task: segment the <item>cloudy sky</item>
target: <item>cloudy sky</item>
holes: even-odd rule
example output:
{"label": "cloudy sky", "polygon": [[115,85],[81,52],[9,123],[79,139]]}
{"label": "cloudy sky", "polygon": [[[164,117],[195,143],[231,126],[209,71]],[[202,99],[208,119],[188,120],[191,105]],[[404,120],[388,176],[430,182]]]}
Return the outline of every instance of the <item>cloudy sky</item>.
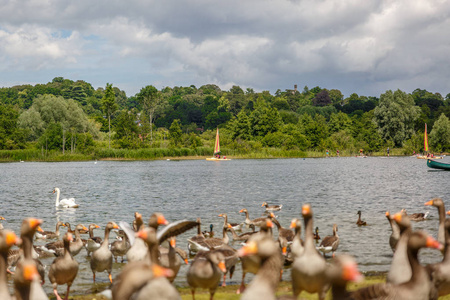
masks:
{"label": "cloudy sky", "polygon": [[0,0],[0,88],[21,84],[46,83],[59,76],[73,80],[85,80],[97,88],[112,83],[132,97],[145,85],[153,85],[159,89],[165,87],[216,84],[225,91],[234,85],[259,91],[268,90],[273,93],[277,90],[292,89],[296,83],[301,91],[304,86],[341,90],[346,97],[354,92],[361,95],[378,97],[388,89],[410,92],[417,88],[440,93],[445,97],[450,91],[450,0],[195,0],[158,0],[154,1],[136,0]]}

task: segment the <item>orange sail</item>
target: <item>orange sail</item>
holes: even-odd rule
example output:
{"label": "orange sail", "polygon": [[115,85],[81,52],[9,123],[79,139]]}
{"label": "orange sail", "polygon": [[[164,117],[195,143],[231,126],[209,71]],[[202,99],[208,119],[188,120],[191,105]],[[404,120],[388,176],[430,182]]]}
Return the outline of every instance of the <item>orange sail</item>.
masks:
{"label": "orange sail", "polygon": [[219,134],[219,130],[217,127],[216,140],[215,139],[214,155],[215,155],[219,153],[220,153],[220,149]]}
{"label": "orange sail", "polygon": [[427,152],[428,152],[428,145],[427,130],[427,124],[425,124],[424,140],[424,151]]}

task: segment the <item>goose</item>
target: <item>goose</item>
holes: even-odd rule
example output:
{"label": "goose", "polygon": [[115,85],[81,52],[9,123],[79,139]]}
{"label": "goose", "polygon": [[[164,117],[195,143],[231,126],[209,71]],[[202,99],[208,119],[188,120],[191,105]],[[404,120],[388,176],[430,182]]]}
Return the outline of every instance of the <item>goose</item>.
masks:
{"label": "goose", "polygon": [[8,252],[12,246],[19,243],[19,239],[14,232],[7,230],[1,230],[0,233],[0,299],[7,300],[11,299],[7,282],[7,258]]}
{"label": "goose", "polygon": [[211,251],[203,255],[201,253],[197,254],[190,266],[187,272],[187,282],[190,287],[192,296],[194,300],[195,300],[195,289],[200,288],[209,289],[210,295],[210,299],[213,299],[215,293],[222,276],[222,274],[226,272],[225,259],[224,255],[220,252],[215,251]]}
{"label": "goose", "polygon": [[396,246],[400,237],[400,230],[397,224],[392,218],[389,211],[388,210],[385,214],[388,220],[392,230],[392,232],[389,239],[389,244],[393,252],[395,252],[396,248]]}
{"label": "goose", "polygon": [[316,227],[314,232],[313,235],[313,239],[316,240],[316,243],[321,239],[319,235],[319,229],[320,228]]}
{"label": "goose", "polygon": [[278,220],[275,217],[273,213],[269,213],[269,217],[273,223],[277,226],[278,230],[278,239],[279,243],[282,248],[282,252],[285,256],[287,249],[287,245],[292,243],[293,240],[295,235],[294,231],[291,231],[293,230],[282,227]]}
{"label": "goose", "polygon": [[242,209],[238,212],[241,213],[245,213],[246,217],[245,221],[244,222],[248,229],[250,226],[251,225],[255,225],[253,226],[259,227],[264,224],[265,224],[266,217],[262,217],[251,220],[250,221],[248,210],[245,208]]}
{"label": "goose", "polygon": [[60,234],[60,228],[61,226],[65,227],[66,226],[63,222],[59,221],[56,224],[56,229],[54,232],[50,231],[43,231],[39,226],[35,235],[37,239],[55,239],[59,238]]}
{"label": "goose", "polygon": [[222,232],[224,237],[220,238],[210,238],[202,240],[194,241],[192,239],[188,239],[188,243],[195,245],[195,248],[200,249],[203,251],[208,251],[229,243],[229,238],[227,234],[227,228],[223,228]]}
{"label": "goose", "polygon": [[122,238],[121,240],[117,240],[113,242],[110,246],[111,253],[113,254],[115,262],[117,263],[117,257],[120,256],[121,258],[121,263],[123,263],[124,259],[123,257],[125,256],[129,248],[129,243],[127,235],[125,234],[123,230],[120,230],[119,233]]}
{"label": "goose", "polygon": [[[232,235],[232,239],[235,241],[242,241],[244,242],[248,240],[252,235],[257,233],[256,231],[246,232],[238,235],[235,230],[231,224],[229,224],[228,230],[231,231]],[[254,229],[254,225],[250,225],[252,226],[250,227]]]}
{"label": "goose", "polygon": [[352,299],[410,299],[421,300],[430,299],[430,294],[433,287],[429,275],[424,266],[421,265],[418,260],[418,253],[421,248],[432,248],[441,250],[443,246],[423,231],[415,231],[409,235],[407,246],[407,253],[410,266],[412,270],[412,277],[406,282],[399,284],[385,283],[377,284],[356,290],[352,294]]}
{"label": "goose", "polygon": [[361,212],[359,209],[357,213],[358,215],[358,220],[356,222],[357,225],[360,226],[365,226],[367,225],[366,221],[362,221],[361,216]]}
{"label": "goose", "polygon": [[340,240],[338,234],[337,235],[338,227],[335,223],[333,226],[333,235],[324,237],[318,248],[318,250],[322,252],[325,257],[326,252],[327,253],[332,252],[332,256],[334,257],[334,253],[337,249],[339,245]]}
{"label": "goose", "polygon": [[[80,234],[80,230],[88,231],[87,230],[87,228],[82,224],[78,224],[75,228],[74,232],[75,236],[75,240],[74,241],[70,243],[70,251],[72,256],[76,256],[82,249],[84,246],[84,244],[81,238]],[[56,256],[62,256],[64,253],[64,244],[63,240],[59,240],[51,243],[47,243],[45,246],[41,246],[41,249],[46,252],[54,254]]]}
{"label": "goose", "polygon": [[[247,273],[251,273],[255,274],[258,272],[261,262],[261,258],[258,256],[251,255],[253,256],[245,256],[241,257],[242,269],[242,276],[241,283],[236,293],[241,294],[245,289],[245,277]],[[261,230],[257,233],[251,236],[248,242],[254,241],[258,241],[264,239],[273,240],[273,237],[271,233],[271,230],[274,226],[272,221],[268,218],[266,218],[266,222],[262,227],[261,225]]]}
{"label": "goose", "polygon": [[268,212],[279,211],[281,210],[283,205],[268,205],[268,203],[267,202],[263,202],[261,206],[261,207],[265,207],[265,211]]}
{"label": "goose", "polygon": [[[4,228],[3,224],[0,222],[0,230],[3,230]],[[0,221],[6,220],[5,219],[5,218],[1,216],[0,217]]]}
{"label": "goose", "polygon": [[75,199],[74,198],[64,199],[60,200],[60,189],[56,187],[55,189],[54,187],[53,193],[56,193],[56,196],[55,207],[60,208],[78,208],[79,206],[79,205],[75,203]]}
{"label": "goose", "polygon": [[395,284],[399,284],[407,282],[411,278],[412,272],[407,253],[407,248],[409,237],[412,231],[411,226],[410,218],[401,212],[400,212],[393,215],[392,218],[398,227],[400,231],[400,237],[397,243],[395,250],[394,255],[392,259],[390,269],[387,275],[386,281]]}
{"label": "goose", "polygon": [[228,273],[231,280],[235,269],[235,265],[239,262],[239,258],[237,252],[237,250],[228,245],[224,244],[219,247],[214,248],[214,251],[219,252],[221,252],[225,258],[225,272],[223,272],[223,277],[222,286],[225,287],[226,285],[226,277]]}
{"label": "goose", "polygon": [[[126,222],[119,222],[120,226],[126,233],[130,242],[131,246],[126,255],[128,262],[131,262],[143,260],[147,254],[148,249],[145,243],[142,239],[135,239],[133,230],[126,230],[129,226]],[[140,213],[135,212],[135,219],[133,223],[133,227],[138,231],[142,230],[145,226]]]}
{"label": "goose", "polygon": [[347,300],[351,300],[351,292],[347,292],[347,282],[361,282],[365,277],[359,272],[357,264],[354,258],[349,255],[342,254],[334,257],[332,262],[330,266],[327,270],[327,277],[331,283],[331,291],[332,299]]}
{"label": "goose", "polygon": [[443,200],[440,198],[434,198],[425,203],[426,206],[433,206],[437,208],[438,209],[439,217],[438,237],[437,238],[438,242],[444,245],[446,241],[445,236],[445,224],[444,226],[445,218],[445,213],[446,215],[445,206]]}
{"label": "goose", "polygon": [[406,209],[403,209],[405,210],[401,210],[410,218],[411,221],[417,221],[415,222],[422,221],[423,221],[427,219],[429,214],[429,211],[427,211],[424,213],[415,213],[408,215]]}
{"label": "goose", "polygon": [[197,217],[197,235],[194,236],[189,239],[188,240],[188,245],[189,255],[190,255],[199,251],[200,250],[206,251],[210,250],[205,247],[201,247],[200,243],[204,241],[206,239],[204,235],[201,230],[201,219]]}
{"label": "goose", "polygon": [[87,256],[90,256],[91,252],[93,252],[98,249],[101,245],[102,241],[102,238],[97,236],[94,236],[93,230],[99,228],[100,228],[100,226],[94,223],[91,223],[89,226],[89,237],[84,244],[87,252]]}
{"label": "goose", "polygon": [[450,294],[450,246],[449,248],[450,242],[450,219],[445,219],[444,223],[445,233],[445,245],[444,256],[443,261],[439,263],[431,264],[427,265],[426,268],[432,279],[432,281],[437,290],[438,295],[439,297]]}
{"label": "goose", "polygon": [[[71,225],[69,222],[65,222],[65,226],[67,227],[67,232],[69,232],[73,234],[75,234],[75,230],[72,230]],[[88,229],[82,229],[80,230],[79,231],[80,234],[85,234],[89,233]]]}
{"label": "goose", "polygon": [[255,241],[251,241],[238,250],[239,257],[255,255],[258,256],[261,264],[258,271],[253,279],[243,293],[241,299],[245,300],[262,299],[275,300],[275,293],[280,280],[280,275],[283,265],[283,259],[278,247],[274,241],[270,239],[263,239]]}
{"label": "goose", "polygon": [[170,269],[174,273],[166,278],[171,282],[174,281],[182,264],[182,261],[188,264],[187,254],[180,249],[177,252],[176,247],[176,239],[177,238],[173,237],[169,239],[169,248],[164,248],[160,250],[160,257],[159,262],[162,267]]}
{"label": "goose", "polygon": [[41,285],[41,280],[43,280],[37,271],[37,262],[32,258],[33,238],[38,227],[42,222],[42,220],[34,218],[27,218],[23,220],[21,227],[21,234],[23,257],[17,263],[15,272],[13,277],[14,279],[14,286],[16,299],[48,299],[48,298]]}
{"label": "goose", "polygon": [[90,266],[93,273],[93,282],[95,283],[96,276],[96,272],[100,272],[107,271],[110,282],[112,283],[111,271],[112,269],[112,260],[113,256],[109,248],[109,237],[111,229],[119,229],[119,227],[116,223],[112,222],[108,222],[105,228],[105,233],[103,241],[99,249],[93,252],[91,256]]}
{"label": "goose", "polygon": [[224,219],[224,225],[222,226],[227,226],[227,224],[230,224],[235,231],[242,231],[242,229],[243,223],[238,223],[228,222],[228,218],[226,213],[223,213],[218,215],[219,217],[223,217]]}
{"label": "goose", "polygon": [[300,293],[304,290],[310,293],[318,293],[320,300],[325,299],[326,293],[330,286],[325,276],[327,267],[325,259],[317,251],[314,244],[313,233],[313,215],[311,207],[308,203],[302,206],[302,215],[304,220],[305,230],[305,241],[303,254],[295,259],[291,269],[293,296],[297,298]]}
{"label": "goose", "polygon": [[301,223],[299,219],[298,218],[294,218],[291,222],[290,228],[296,229],[295,230],[295,235],[293,241],[293,242],[290,247],[290,252],[293,260],[294,259],[302,255],[304,251],[304,244],[301,238]]}
{"label": "goose", "polygon": [[69,296],[70,288],[72,284],[75,279],[78,272],[79,266],[78,262],[74,259],[70,252],[70,244],[73,240],[73,237],[71,233],[67,232],[63,237],[64,247],[64,255],[56,258],[52,263],[49,270],[48,277],[51,283],[52,283],[53,291],[57,299],[62,299],[59,295],[57,290],[57,286],[60,285],[67,284],[67,290],[65,298],[67,300]]}

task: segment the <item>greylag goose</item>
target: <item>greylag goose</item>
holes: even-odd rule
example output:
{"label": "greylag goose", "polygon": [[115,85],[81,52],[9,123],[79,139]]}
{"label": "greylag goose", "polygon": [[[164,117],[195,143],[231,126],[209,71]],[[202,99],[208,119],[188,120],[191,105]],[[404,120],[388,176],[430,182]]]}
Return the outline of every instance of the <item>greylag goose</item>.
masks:
{"label": "greylag goose", "polygon": [[309,204],[304,204],[302,207],[302,215],[304,220],[305,230],[305,242],[303,254],[295,259],[291,270],[293,293],[294,297],[297,297],[304,290],[310,293],[318,293],[320,300],[325,299],[326,293],[330,286],[326,278],[325,274],[327,266],[324,258],[317,251],[314,244],[313,233],[313,215],[312,210]]}
{"label": "greylag goose", "polygon": [[75,203],[75,199],[74,198],[64,199],[60,200],[60,189],[56,187],[53,191],[53,193],[56,193],[56,196],[55,207],[60,208],[78,208],[79,206],[79,205]]}
{"label": "greylag goose", "polygon": [[[128,237],[130,241],[131,246],[126,255],[128,262],[132,262],[139,261],[143,260],[147,254],[148,249],[145,243],[142,239],[134,239],[134,233],[130,232],[129,234],[125,229],[128,224],[120,221],[120,227],[124,230]],[[141,231],[145,226],[141,214],[135,211],[135,219],[133,222],[133,228],[136,228],[135,231]]]}
{"label": "greylag goose", "polygon": [[202,243],[206,239],[201,230],[201,219],[199,218],[197,218],[197,235],[194,236],[188,239],[188,245],[189,255],[192,255],[190,254],[195,253],[201,250],[206,251],[210,250],[209,249],[200,247],[200,243]]}
{"label": "greylag goose", "polygon": [[[66,231],[69,232],[73,234],[75,234],[75,230],[72,230],[71,225],[69,222],[65,222],[65,226],[69,229]],[[79,230],[79,233],[82,234],[86,234],[88,233],[88,229],[82,229],[84,230]]]}
{"label": "greylag goose", "polygon": [[411,221],[417,221],[415,222],[422,221],[423,221],[427,219],[429,214],[429,211],[427,211],[424,213],[415,213],[408,215],[406,209],[403,209],[405,210],[401,210],[410,218]]}
{"label": "greylag goose", "polygon": [[0,230],[3,230],[4,228],[3,223],[2,225],[1,221],[5,220],[5,218],[1,216],[0,215]]}
{"label": "greylag goose", "polygon": [[363,280],[363,275],[359,272],[357,264],[355,260],[352,256],[347,255],[343,255],[339,255],[334,258],[331,265],[327,270],[327,276],[331,283],[331,291],[332,299],[347,300],[351,300],[351,292],[347,292],[347,282],[359,282]]}
{"label": "greylag goose", "polygon": [[267,202],[263,202],[261,207],[265,207],[265,211],[268,212],[279,211],[281,210],[283,205],[268,205],[268,203]]}
{"label": "greylag goose", "polygon": [[35,236],[36,236],[37,239],[55,239],[59,238],[60,234],[60,228],[61,226],[65,227],[65,225],[63,222],[59,221],[56,224],[56,229],[54,232],[50,231],[45,231],[38,227],[38,229]]}
{"label": "greylag goose", "polygon": [[243,293],[241,299],[246,300],[260,299],[275,300],[275,293],[280,280],[280,275],[283,265],[283,258],[276,243],[270,239],[262,239],[251,241],[238,251],[240,257],[254,255],[259,256],[261,264],[257,273],[253,280],[250,283]]}
{"label": "greylag goose", "polygon": [[293,241],[293,242],[290,247],[290,252],[293,260],[294,259],[302,255],[304,251],[304,244],[301,238],[301,223],[299,219],[298,218],[294,218],[291,222],[290,228],[293,228],[295,231],[295,235]]}
{"label": "greylag goose", "polygon": [[416,231],[410,234],[407,244],[407,253],[410,266],[412,270],[412,276],[408,281],[401,284],[383,283],[374,285],[357,290],[352,293],[352,299],[401,299],[429,300],[433,286],[429,275],[425,268],[418,262],[418,253],[421,248],[433,248],[441,250],[443,246],[423,231]]}
{"label": "greylag goose", "polygon": [[334,257],[334,253],[337,249],[339,245],[340,239],[337,233],[338,229],[338,228],[337,224],[333,224],[333,235],[324,237],[318,248],[318,250],[322,252],[325,257],[326,252],[327,253],[332,252],[332,256]]}
{"label": "greylag goose", "polygon": [[445,224],[444,226],[445,218],[445,213],[446,215],[445,206],[443,200],[440,198],[434,198],[424,204],[427,206],[432,206],[437,207],[439,215],[439,220],[438,235],[437,239],[439,243],[444,244],[445,244],[446,240],[445,235]]}
{"label": "greylag goose", "polygon": [[101,237],[95,236],[94,235],[93,230],[101,227],[97,224],[91,223],[88,228],[89,230],[89,237],[86,242],[85,245],[86,250],[87,252],[87,256],[90,256],[91,252],[93,252],[99,248],[100,248],[102,241],[103,241]]}
{"label": "greylag goose", "polygon": [[399,228],[400,232],[400,237],[398,241],[387,277],[386,281],[395,284],[400,284],[408,281],[411,277],[411,272],[412,272],[407,253],[407,248],[409,237],[412,231],[411,226],[410,218],[409,218],[401,212],[395,214],[392,218]]}
{"label": "greylag goose", "polygon": [[117,240],[112,243],[111,242],[110,249],[114,257],[115,262],[117,263],[117,257],[120,256],[121,258],[121,263],[123,263],[124,259],[124,257],[126,254],[129,248],[129,244],[128,237],[123,230],[120,230],[118,234],[121,238],[121,240]]}
{"label": "greylag goose", "polygon": [[[238,263],[239,259],[237,252],[237,250],[228,245],[224,244],[219,247],[214,248],[214,252],[215,251],[221,252],[224,255],[225,259],[225,267],[226,271],[224,272],[223,277],[222,286],[226,286],[226,275],[230,273],[230,278],[231,280],[235,269],[235,265]],[[204,252],[202,253],[206,253],[208,252]]]}
{"label": "greylag goose", "polygon": [[450,219],[446,219],[445,221],[445,248],[443,261],[439,263],[426,265],[426,268],[430,275],[432,279],[433,283],[436,288],[439,297],[450,294],[450,233]]}
{"label": "greylag goose", "polygon": [[292,243],[295,235],[295,234],[293,230],[282,227],[278,220],[275,217],[273,213],[269,213],[269,217],[273,223],[277,226],[278,230],[278,239],[279,243],[282,247],[282,254],[286,254],[287,249],[287,245],[288,243]]}
{"label": "greylag goose", "polygon": [[242,229],[243,223],[238,223],[228,222],[228,218],[226,213],[223,213],[218,215],[219,217],[223,217],[224,219],[224,225],[222,226],[227,226],[227,224],[230,224],[235,231],[241,231]]}
{"label": "greylag goose", "polygon": [[200,240],[196,242],[191,239],[188,239],[189,244],[195,245],[195,248],[205,251],[211,250],[221,246],[229,243],[229,238],[227,234],[227,228],[223,228],[222,233],[223,238],[207,238],[209,239]]}
{"label": "greylag goose", "polygon": [[316,227],[314,232],[313,235],[313,239],[316,240],[316,243],[321,239],[319,235],[319,229],[320,228]]}
{"label": "greylag goose", "polygon": [[220,252],[215,251],[211,251],[203,255],[200,253],[196,257],[191,264],[187,272],[187,282],[190,287],[193,300],[195,300],[195,289],[200,288],[209,289],[210,295],[210,299],[212,300],[222,276],[222,274],[226,272],[225,259],[224,255]]}
{"label": "greylag goose", "polygon": [[113,256],[109,248],[109,237],[111,229],[119,229],[119,227],[116,223],[112,222],[108,222],[105,228],[105,232],[104,239],[100,248],[93,252],[91,256],[90,265],[91,269],[93,273],[93,282],[95,283],[96,276],[96,272],[100,272],[107,271],[110,282],[112,282],[111,272],[112,268],[112,262]]}
{"label": "greylag goose", "polygon": [[386,212],[386,217],[388,220],[392,230],[392,232],[389,239],[389,244],[393,252],[395,252],[396,248],[396,246],[400,237],[400,230],[397,224],[392,218],[389,211]]}
{"label": "greylag goose", "polygon": [[57,286],[60,285],[67,284],[67,288],[66,295],[64,299],[67,300],[70,292],[70,288],[78,272],[79,265],[77,261],[73,257],[70,252],[70,244],[73,240],[73,237],[71,233],[67,232],[63,237],[64,247],[64,255],[56,258],[51,265],[49,271],[48,276],[51,283],[52,283],[53,291],[57,299],[57,300],[61,300],[57,290]]}
{"label": "greylag goose", "polygon": [[245,213],[246,218],[244,222],[244,223],[249,229],[250,225],[255,225],[253,226],[259,227],[264,224],[267,217],[262,217],[251,220],[249,217],[248,209],[244,208],[240,210],[239,213]]}
{"label": "greylag goose", "polygon": [[139,212],[135,212],[134,217],[135,215],[135,219],[133,221],[133,229],[136,233],[137,232],[143,228],[141,228],[144,224],[142,217],[142,216]]}
{"label": "greylag goose", "polygon": [[18,260],[14,276],[14,284],[16,299],[48,299],[48,298],[41,285],[41,281],[42,279],[38,272],[36,260],[32,258],[33,238],[38,227],[42,222],[42,220],[33,218],[28,218],[23,220],[21,227],[21,238],[22,242],[23,258]]}
{"label": "greylag goose", "polygon": [[7,278],[6,274],[7,266],[7,257],[9,249],[15,244],[17,244],[19,241],[18,237],[12,231],[6,230],[1,230],[0,233],[0,299],[6,300],[10,300],[11,298],[9,293],[9,289],[7,283]]}
{"label": "greylag goose", "polygon": [[[80,230],[88,231],[87,230],[87,228],[82,224],[78,224],[75,228],[74,232],[75,236],[75,241],[71,242],[70,245],[70,251],[73,257],[74,256],[75,256],[80,252],[84,245],[80,235]],[[46,252],[51,253],[52,253],[56,256],[62,256],[64,253],[64,244],[63,240],[59,240],[51,243],[47,243],[45,246],[41,246],[41,249]]]}
{"label": "greylag goose", "polygon": [[[251,256],[245,256],[241,257],[242,267],[242,275],[241,284],[236,293],[241,294],[245,289],[245,277],[247,273],[251,273],[255,274],[258,272],[261,262],[260,256],[253,255]],[[262,239],[267,239],[273,241],[273,237],[270,229],[274,226],[272,221],[266,217],[266,223],[262,226],[260,231],[256,234],[252,235],[248,241],[258,241]]]}
{"label": "greylag goose", "polygon": [[188,263],[187,254],[176,250],[176,239],[177,238],[173,237],[169,239],[169,249],[164,248],[160,249],[160,257],[159,261],[162,267],[168,268],[174,273],[166,278],[171,282],[174,281],[182,264],[182,259],[187,265]]}
{"label": "greylag goose", "polygon": [[[238,235],[235,230],[232,226],[230,223],[228,229],[232,234],[232,239],[235,241],[242,241],[244,242],[248,240],[252,235],[257,233],[256,231],[246,232]],[[252,225],[251,226],[254,230],[254,225]]]}
{"label": "greylag goose", "polygon": [[356,223],[358,226],[363,226],[367,225],[366,221],[363,221],[361,218],[361,212],[360,209],[357,213],[358,217],[358,221],[357,219]]}

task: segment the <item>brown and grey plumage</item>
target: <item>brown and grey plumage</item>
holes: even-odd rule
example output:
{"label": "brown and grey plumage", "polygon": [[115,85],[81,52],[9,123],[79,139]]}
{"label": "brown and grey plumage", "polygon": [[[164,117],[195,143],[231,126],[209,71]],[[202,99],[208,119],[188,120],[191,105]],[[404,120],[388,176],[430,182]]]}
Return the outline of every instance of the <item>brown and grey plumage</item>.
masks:
{"label": "brown and grey plumage", "polygon": [[199,218],[198,217],[196,222],[197,224],[197,234],[194,236],[188,239],[188,246],[189,254],[195,253],[199,251],[199,250],[208,251],[208,249],[206,248],[202,249],[202,248],[198,246],[200,245],[199,243],[204,241],[206,239],[201,230],[201,219]]}
{"label": "brown and grey plumage", "polygon": [[[144,259],[147,254],[148,250],[147,246],[146,245],[142,239],[134,239],[134,236],[129,236],[134,233],[126,231],[125,232],[128,236],[129,240],[134,242],[131,242],[131,246],[127,253],[127,258],[128,262],[140,261]],[[140,231],[141,230],[145,227],[141,214],[137,212],[135,212],[135,219],[133,223],[134,230]],[[124,225],[126,225],[120,222],[122,229],[124,229]]]}
{"label": "brown and grey plumage", "polygon": [[160,249],[160,257],[159,261],[161,266],[172,270],[173,275],[166,278],[171,282],[174,281],[182,264],[182,261],[188,264],[187,256],[185,252],[183,256],[182,249],[176,250],[176,239],[177,238],[173,237],[169,239],[169,249],[164,248]]}
{"label": "brown and grey plumage", "polygon": [[445,221],[445,213],[446,215],[445,206],[443,200],[440,198],[434,198],[424,204],[427,206],[433,206],[437,208],[438,210],[439,218],[438,235],[437,239],[439,243],[444,244],[446,244],[446,237],[445,239],[446,232],[444,223]]}
{"label": "brown and grey plumage", "polygon": [[239,256],[250,256],[254,255],[259,257],[260,264],[258,272],[243,293],[241,299],[244,300],[260,299],[275,300],[275,293],[280,280],[283,263],[283,258],[276,243],[270,239],[261,239],[248,242],[246,245],[239,250]]}
{"label": "brown and grey plumage", "polygon": [[318,250],[322,252],[325,257],[326,252],[327,253],[331,252],[334,257],[334,253],[337,249],[339,245],[340,241],[340,239],[337,233],[338,229],[338,227],[335,223],[333,226],[333,235],[324,237],[318,248]]}
{"label": "brown and grey plumage", "polygon": [[285,255],[287,251],[287,247],[288,243],[292,243],[294,239],[295,233],[290,229],[289,229],[282,227],[278,220],[275,217],[273,213],[269,213],[269,217],[276,226],[277,226],[278,230],[278,240],[282,250],[283,255],[284,253]]}
{"label": "brown and grey plumage", "polygon": [[320,300],[325,299],[326,293],[330,286],[325,274],[327,266],[325,259],[316,251],[315,244],[313,237],[313,215],[311,207],[308,203],[302,206],[302,215],[304,220],[305,230],[305,241],[303,254],[295,259],[291,270],[293,293],[294,297],[297,297],[304,290],[310,293],[318,293]]}
{"label": "brown and grey plumage", "polygon": [[39,230],[40,228],[39,226],[39,228],[35,235],[37,239],[55,239],[59,238],[60,234],[60,228],[61,226],[65,227],[66,226],[62,221],[58,221],[56,224],[56,229],[54,232],[50,231]]}
{"label": "brown and grey plumage", "polygon": [[101,227],[97,224],[91,223],[88,228],[89,230],[89,237],[84,243],[84,239],[83,241],[87,252],[87,256],[90,256],[91,253],[98,249],[101,245],[102,241],[103,241],[101,237],[95,236],[94,235],[93,230]]}
{"label": "brown and grey plumage", "polygon": [[[72,255],[72,256],[76,256],[82,249],[84,246],[84,244],[81,238],[80,231],[87,231],[87,228],[82,224],[78,224],[75,228],[74,233],[75,237],[74,241],[70,243],[70,251]],[[58,240],[58,241],[50,243],[48,243],[44,246],[41,247],[42,250],[49,253],[53,253],[56,256],[62,256],[64,253],[64,244],[63,240]]]}
{"label": "brown and grey plumage", "polygon": [[210,299],[213,299],[215,293],[223,273],[226,272],[225,262],[225,258],[223,254],[219,252],[215,251],[211,251],[204,255],[199,253],[191,264],[187,272],[187,281],[190,287],[192,296],[194,300],[195,300],[195,289],[200,288],[208,289],[210,293]]}
{"label": "brown and grey plumage", "polygon": [[[68,228],[67,232],[69,232],[73,234],[75,234],[75,230],[72,230],[71,225],[69,222],[65,222],[65,226]],[[85,229],[79,230],[80,234],[86,234],[88,233],[88,229],[86,227]]]}
{"label": "brown and grey plumage", "polygon": [[389,211],[386,212],[386,217],[388,220],[392,230],[392,232],[389,239],[389,244],[393,252],[395,252],[398,241],[400,237],[400,229],[397,224],[392,218]]}
{"label": "brown and grey plumage", "polygon": [[268,205],[268,203],[267,202],[263,202],[261,207],[265,207],[265,211],[268,212],[279,211],[281,210],[283,205]]}
{"label": "brown and grey plumage", "polygon": [[[243,233],[238,235],[235,230],[230,223],[228,229],[232,234],[232,239],[235,241],[242,241],[244,242],[248,240],[252,235],[257,233],[256,231],[252,231]],[[254,230],[254,226],[252,225],[251,226]]]}
{"label": "brown and grey plumage", "polygon": [[251,226],[249,225],[255,225],[253,226],[259,227],[264,224],[265,224],[265,219],[266,221],[267,217],[262,217],[254,219],[251,220],[249,217],[248,209],[244,208],[240,210],[239,213],[245,213],[246,218],[244,222],[247,227],[247,228]]}
{"label": "brown and grey plumage", "polygon": [[363,280],[363,275],[358,271],[358,267],[356,261],[352,256],[343,254],[345,255],[339,255],[333,258],[333,260],[331,264],[327,270],[327,276],[331,283],[331,291],[332,299],[337,300],[351,300],[351,292],[347,291],[347,286],[348,282],[358,282]]}
{"label": "brown and grey plumage", "polygon": [[195,245],[196,248],[205,251],[211,250],[229,243],[229,238],[227,234],[227,228],[222,228],[223,238],[210,238],[202,240],[200,240],[196,242],[191,239],[188,240],[189,243]]}
{"label": "brown and grey plumage", "polygon": [[110,282],[112,282],[111,272],[112,268],[112,264],[113,256],[109,248],[109,237],[111,229],[119,229],[119,227],[116,223],[112,222],[108,222],[105,228],[105,232],[104,239],[100,248],[93,252],[91,256],[90,266],[93,273],[93,280],[95,284],[96,272],[100,272],[107,271]]}
{"label": "brown and grey plumage", "polygon": [[234,230],[239,231],[241,231],[243,223],[238,223],[228,222],[228,217],[226,213],[223,213],[218,215],[219,217],[223,217],[224,218],[224,222],[223,226],[226,227],[227,227],[227,224],[230,224]]}
{"label": "brown and grey plumage", "polygon": [[220,252],[224,255],[225,259],[225,266],[226,270],[223,275],[223,277],[222,286],[226,286],[226,276],[228,273],[231,280],[236,266],[236,265],[239,261],[239,258],[237,252],[237,250],[226,244],[224,244],[219,247],[214,248],[214,251]]}
{"label": "brown and grey plumage", "polygon": [[358,226],[363,226],[367,225],[366,221],[363,221],[361,218],[361,212],[360,209],[357,213],[358,217],[358,221],[357,219],[356,223]]}
{"label": "brown and grey plumage", "polygon": [[415,222],[422,221],[427,220],[429,213],[427,210],[425,213],[419,213],[407,214],[406,209],[401,210],[409,217],[411,221],[417,221]]}
{"label": "brown and grey plumage", "polygon": [[13,245],[18,243],[19,241],[18,237],[12,231],[6,230],[0,230],[0,299],[5,300],[9,300],[11,299],[7,282],[6,269],[7,271],[7,258],[8,252]]}
{"label": "brown and grey plumage", "polygon": [[396,250],[392,259],[390,269],[387,276],[387,282],[395,284],[400,284],[406,282],[411,279],[412,272],[411,267],[407,253],[407,248],[409,237],[412,231],[410,219],[406,215],[401,212],[394,214],[393,219],[394,223],[399,227],[400,233],[400,237],[396,246]]}
{"label": "brown and grey plumage", "polygon": [[435,240],[423,231],[414,231],[409,237],[407,244],[407,252],[412,271],[412,275],[409,281],[398,285],[389,283],[377,284],[357,290],[352,293],[352,299],[358,300],[361,299],[367,300],[372,299],[398,299],[396,300],[410,299],[421,300],[430,299],[430,297],[433,286],[429,275],[425,268],[418,262],[418,253],[421,248],[429,248],[442,249],[442,245]]}
{"label": "brown and grey plumage", "polygon": [[60,285],[67,284],[67,288],[66,295],[64,299],[67,300],[70,292],[70,288],[77,275],[79,266],[77,261],[73,257],[70,252],[70,244],[73,240],[73,237],[71,233],[67,232],[63,237],[64,247],[64,252],[63,256],[57,257],[53,262],[50,267],[48,275],[50,282],[52,283],[53,291],[58,300],[62,300],[57,291],[57,286]]}
{"label": "brown and grey plumage", "polygon": [[114,257],[115,262],[117,263],[117,257],[121,256],[121,261],[123,264],[124,258],[124,257],[129,249],[129,244],[128,237],[123,230],[120,230],[118,234],[121,238],[121,240],[117,240],[112,243],[111,242],[110,249]]}
{"label": "brown and grey plumage", "polygon": [[34,273],[35,269],[37,273],[37,262],[32,258],[33,238],[38,227],[42,222],[42,220],[34,218],[28,218],[23,220],[21,227],[21,233],[23,256],[17,263],[17,264],[14,276],[14,284],[16,299],[48,299],[48,298],[41,285],[41,277],[38,272],[36,276]]}
{"label": "brown and grey plumage", "polygon": [[438,263],[432,264],[427,265],[426,268],[430,275],[432,279],[433,283],[436,288],[439,297],[450,294],[450,219],[446,219],[444,224],[445,228],[445,248],[443,261]]}

